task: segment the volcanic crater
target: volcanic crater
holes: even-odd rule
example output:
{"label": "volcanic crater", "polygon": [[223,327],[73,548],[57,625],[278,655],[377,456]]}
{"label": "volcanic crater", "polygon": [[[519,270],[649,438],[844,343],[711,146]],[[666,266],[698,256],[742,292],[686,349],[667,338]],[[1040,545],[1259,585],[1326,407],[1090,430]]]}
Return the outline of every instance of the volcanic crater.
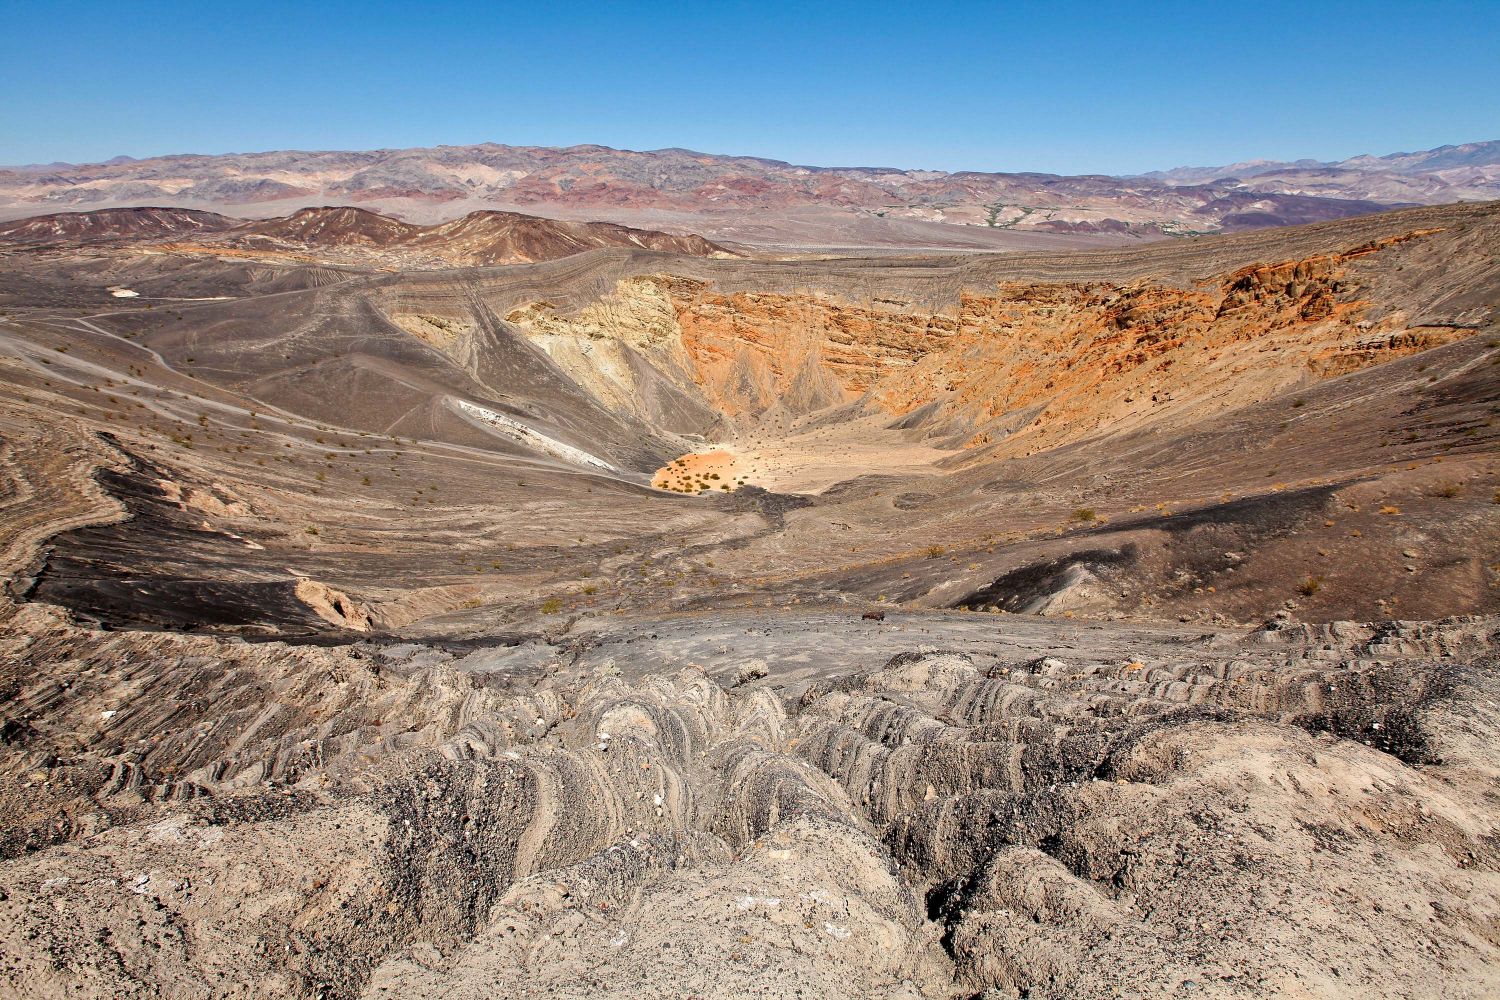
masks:
{"label": "volcanic crater", "polygon": [[476,266],[472,218],[441,232],[326,212],[270,234],[202,213],[24,226],[0,254],[0,650],[0,985],[14,996],[804,996],[868,998],[1347,995],[1486,997],[1500,989],[1499,675],[1500,591],[1500,204],[1419,208],[1292,228],[1064,253],[731,256],[710,244],[619,244],[506,266]]}

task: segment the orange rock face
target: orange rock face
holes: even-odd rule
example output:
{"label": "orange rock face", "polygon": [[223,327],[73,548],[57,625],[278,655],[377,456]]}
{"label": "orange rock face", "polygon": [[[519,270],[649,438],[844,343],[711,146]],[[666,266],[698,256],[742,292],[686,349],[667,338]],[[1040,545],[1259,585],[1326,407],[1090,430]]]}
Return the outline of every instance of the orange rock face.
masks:
{"label": "orange rock face", "polygon": [[702,283],[676,281],[671,288],[683,345],[694,366],[696,380],[722,412],[732,415],[760,412],[779,402],[798,412],[854,400],[894,372],[915,364],[921,357],[945,350],[959,328],[955,317],[903,313],[843,302],[811,294],[794,295],[743,292],[727,295],[706,292]]}
{"label": "orange rock face", "polygon": [[713,405],[730,416],[760,413],[776,404],[800,413],[865,397],[894,416],[926,408],[922,424],[940,435],[965,429],[953,446],[994,446],[1006,453],[1025,453],[1169,415],[1189,419],[1268,398],[1303,381],[1325,378],[1440,344],[1454,335],[1441,330],[1413,331],[1365,322],[1363,305],[1343,276],[1346,261],[1381,248],[1374,245],[1353,251],[1246,268],[1185,289],[1144,282],[1128,284],[1001,283],[991,294],[962,294],[955,314],[914,310],[898,302],[854,303],[815,293],[716,292],[700,281],[664,279],[695,382]]}

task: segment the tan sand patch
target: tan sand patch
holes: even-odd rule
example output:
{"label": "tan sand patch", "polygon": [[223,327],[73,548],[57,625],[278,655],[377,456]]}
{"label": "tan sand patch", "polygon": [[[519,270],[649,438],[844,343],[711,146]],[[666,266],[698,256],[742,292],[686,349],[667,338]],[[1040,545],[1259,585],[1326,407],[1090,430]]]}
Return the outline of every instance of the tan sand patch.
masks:
{"label": "tan sand patch", "polygon": [[748,472],[743,467],[741,456],[726,449],[715,450],[684,455],[658,470],[653,478],[653,486],[660,489],[693,494],[713,491],[730,492],[748,483]]}

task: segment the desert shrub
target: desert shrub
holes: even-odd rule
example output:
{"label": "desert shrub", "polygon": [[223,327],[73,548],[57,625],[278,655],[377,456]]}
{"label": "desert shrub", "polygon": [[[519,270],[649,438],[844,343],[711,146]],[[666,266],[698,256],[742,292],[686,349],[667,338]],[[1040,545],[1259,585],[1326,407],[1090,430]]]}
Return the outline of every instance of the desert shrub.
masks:
{"label": "desert shrub", "polygon": [[1309,576],[1300,583],[1297,588],[1299,594],[1310,597],[1318,593],[1322,589],[1323,578],[1320,576]]}
{"label": "desert shrub", "polygon": [[541,613],[549,615],[559,613],[562,609],[562,599],[554,597],[548,599],[543,602],[540,609]]}
{"label": "desert shrub", "polygon": [[1096,520],[1096,512],[1091,508],[1078,508],[1072,513],[1071,518],[1073,521],[1083,523],[1090,523]]}

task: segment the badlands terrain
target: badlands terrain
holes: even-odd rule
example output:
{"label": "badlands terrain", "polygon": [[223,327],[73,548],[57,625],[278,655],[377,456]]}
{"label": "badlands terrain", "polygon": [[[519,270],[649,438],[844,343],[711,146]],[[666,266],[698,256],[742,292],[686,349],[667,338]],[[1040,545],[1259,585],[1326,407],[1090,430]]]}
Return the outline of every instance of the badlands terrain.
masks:
{"label": "badlands terrain", "polygon": [[20,997],[1295,997],[1491,997],[1500,993],[1500,202],[1406,208],[1290,228],[999,254],[793,252],[709,230],[708,239],[487,213],[446,223],[319,207],[258,221],[177,208],[90,212],[8,223],[0,234],[0,995]]}

